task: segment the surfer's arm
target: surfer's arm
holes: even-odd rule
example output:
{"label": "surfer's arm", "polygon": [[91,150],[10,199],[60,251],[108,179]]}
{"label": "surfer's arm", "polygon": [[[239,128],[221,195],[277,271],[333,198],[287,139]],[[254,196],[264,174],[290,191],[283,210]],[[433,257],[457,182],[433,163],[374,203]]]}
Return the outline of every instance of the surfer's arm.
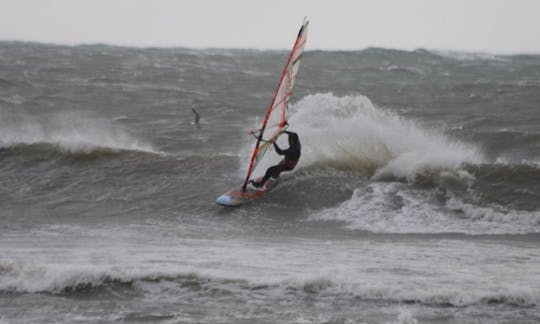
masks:
{"label": "surfer's arm", "polygon": [[274,147],[274,148],[277,154],[282,155],[286,154],[285,153],[285,151],[280,148],[279,147],[276,142],[273,143]]}

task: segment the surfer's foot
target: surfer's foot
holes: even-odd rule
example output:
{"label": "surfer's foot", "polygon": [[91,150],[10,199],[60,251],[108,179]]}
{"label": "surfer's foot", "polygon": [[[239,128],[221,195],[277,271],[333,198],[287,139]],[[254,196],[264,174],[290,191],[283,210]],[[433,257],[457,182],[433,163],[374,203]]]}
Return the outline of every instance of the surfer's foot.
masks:
{"label": "surfer's foot", "polygon": [[262,183],[261,185],[260,183],[253,180],[251,180],[250,179],[249,184],[256,188],[260,188],[262,187]]}

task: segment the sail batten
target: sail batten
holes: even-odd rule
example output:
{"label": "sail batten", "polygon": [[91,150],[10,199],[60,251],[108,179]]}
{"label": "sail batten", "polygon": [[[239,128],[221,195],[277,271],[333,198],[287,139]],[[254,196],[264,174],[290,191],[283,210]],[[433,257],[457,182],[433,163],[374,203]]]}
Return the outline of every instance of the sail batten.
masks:
{"label": "sail batten", "polygon": [[[242,187],[244,191],[248,182],[257,165],[261,160],[265,153],[272,144],[286,128],[287,116],[287,103],[292,94],[293,87],[295,82],[303,52],[307,39],[307,33],[308,21],[304,21],[282,72],[271,102],[264,117],[256,143],[251,155],[250,162]],[[267,128],[272,128],[267,131],[273,135],[267,140],[263,141],[263,136]]]}

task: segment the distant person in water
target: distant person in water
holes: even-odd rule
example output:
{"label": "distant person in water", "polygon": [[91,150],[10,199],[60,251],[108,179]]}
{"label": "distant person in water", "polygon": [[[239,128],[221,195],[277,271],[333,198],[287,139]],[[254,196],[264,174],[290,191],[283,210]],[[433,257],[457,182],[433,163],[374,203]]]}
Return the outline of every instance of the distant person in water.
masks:
{"label": "distant person in water", "polygon": [[294,169],[298,162],[300,158],[301,154],[301,146],[298,135],[296,133],[288,131],[283,131],[288,135],[289,149],[283,150],[274,142],[273,144],[276,151],[279,155],[284,155],[284,158],[276,165],[268,168],[262,180],[259,182],[252,180],[248,181],[253,187],[258,188],[263,187],[266,182],[270,177],[274,178],[278,178],[281,172],[286,171],[290,171]]}
{"label": "distant person in water", "polygon": [[192,107],[192,111],[194,114],[195,115],[194,120],[191,125],[197,128],[200,128],[200,116],[198,112],[193,108]]}

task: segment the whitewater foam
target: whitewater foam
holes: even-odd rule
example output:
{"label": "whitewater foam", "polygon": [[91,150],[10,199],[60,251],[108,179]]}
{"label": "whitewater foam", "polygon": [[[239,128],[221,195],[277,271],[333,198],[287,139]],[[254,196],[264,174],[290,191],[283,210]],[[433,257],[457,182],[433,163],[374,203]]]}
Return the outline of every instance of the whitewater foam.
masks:
{"label": "whitewater foam", "polygon": [[411,312],[405,309],[403,309],[399,312],[397,320],[398,321],[389,323],[390,324],[416,324],[419,322],[412,316]]}
{"label": "whitewater foam", "polygon": [[540,212],[531,211],[533,212],[514,210],[510,210],[502,206],[494,205],[483,207],[464,202],[460,199],[452,196],[446,203],[446,207],[450,210],[456,210],[462,212],[466,218],[476,222],[482,222],[492,227],[494,223],[512,224],[516,227],[514,231],[525,233],[536,233],[540,232]]}
{"label": "whitewater foam", "polygon": [[64,151],[71,153],[88,153],[97,149],[128,150],[157,153],[151,145],[134,137],[121,126],[105,119],[88,116],[73,112],[67,112],[40,116],[20,115],[14,116],[5,116],[0,119],[0,147],[9,147],[21,144],[38,144],[45,143],[54,145]]}
{"label": "whitewater foam", "polygon": [[345,227],[354,230],[362,230],[377,233],[449,233],[480,234],[515,234],[536,233],[540,232],[540,213],[536,212],[509,210],[499,206],[478,206],[465,202],[460,198],[446,192],[444,205],[440,203],[440,193],[436,191],[426,194],[425,190],[412,187],[406,183],[398,182],[376,182],[362,185],[354,190],[351,198],[335,207],[327,208],[312,214],[310,220],[340,221],[345,222]]}
{"label": "whitewater foam", "polygon": [[375,106],[367,97],[361,95],[340,97],[327,93],[306,96],[291,108],[294,113],[290,119],[291,129],[299,133],[303,144],[303,155],[299,166],[318,165],[328,166],[340,169],[362,172],[372,175],[378,180],[389,176],[411,180],[418,174],[426,170],[456,169],[465,163],[480,163],[483,159],[482,154],[473,146],[451,140],[445,135],[435,130],[424,129],[415,123],[391,112]]}
{"label": "whitewater foam", "polygon": [[[278,243],[264,242],[266,247],[254,250],[249,245],[235,244],[235,253],[225,252],[234,246],[224,246],[221,253],[229,257],[217,262],[214,253],[208,256],[197,254],[208,247],[190,241],[189,247],[161,248],[157,250],[130,247],[129,252],[118,250],[102,250],[83,255],[70,255],[71,262],[58,262],[60,256],[51,253],[47,259],[37,258],[33,261],[0,260],[0,292],[39,293],[91,293],[104,285],[126,284],[133,289],[151,292],[165,298],[169,295],[175,298],[192,290],[216,294],[219,290],[226,294],[233,292],[239,298],[248,298],[252,294],[262,291],[270,298],[274,295],[301,299],[308,295],[321,300],[355,297],[364,300],[375,300],[393,303],[410,303],[461,307],[474,305],[503,304],[526,307],[540,304],[540,296],[534,285],[527,285],[527,281],[507,272],[512,265],[503,263],[496,267],[488,265],[479,268],[476,264],[452,265],[449,260],[460,260],[462,247],[459,243],[436,243],[434,252],[417,245],[418,251],[410,251],[407,246],[392,245],[378,248],[369,243],[365,246],[332,245],[324,247],[308,244],[290,245],[286,249]],[[496,255],[483,255],[490,247],[475,245],[479,260],[494,258],[501,260],[511,257],[515,249],[502,250]],[[531,261],[521,266],[517,273],[535,273],[535,263]],[[452,273],[456,281],[448,282],[432,274],[444,276]],[[362,262],[350,260],[351,254],[362,253]],[[506,277],[497,283],[489,281],[493,275]],[[315,250],[320,251],[319,257],[315,262],[311,259]],[[267,265],[258,266],[263,259],[271,262]],[[146,259],[156,251],[161,252],[153,258]],[[407,268],[401,268],[403,262],[407,262]],[[292,267],[288,260],[294,260]]]}
{"label": "whitewater foam", "polygon": [[540,157],[531,158],[527,159],[519,159],[517,160],[510,157],[504,156],[500,156],[496,158],[495,163],[496,165],[513,166],[519,165],[528,166],[534,167],[540,169]]}
{"label": "whitewater foam", "polygon": [[433,50],[429,52],[439,56],[447,59],[451,59],[459,61],[474,61],[479,60],[490,61],[505,62],[509,60],[503,56],[488,53],[474,52],[465,52],[446,50]]}

